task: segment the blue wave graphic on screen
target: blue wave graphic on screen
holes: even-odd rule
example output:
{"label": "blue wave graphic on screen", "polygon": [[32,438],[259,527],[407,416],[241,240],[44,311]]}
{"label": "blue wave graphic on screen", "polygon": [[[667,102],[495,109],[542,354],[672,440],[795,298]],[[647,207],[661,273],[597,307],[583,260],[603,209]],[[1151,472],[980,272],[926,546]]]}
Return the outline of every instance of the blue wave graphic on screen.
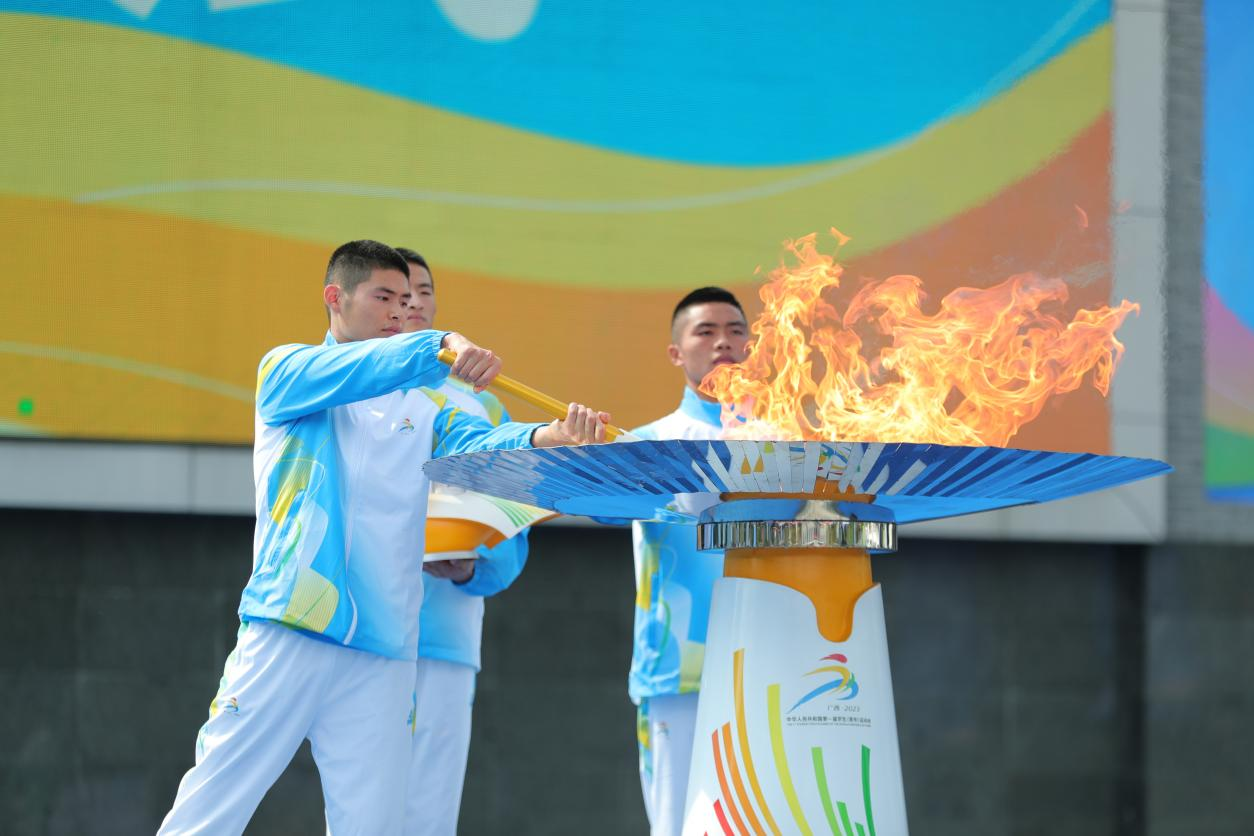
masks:
{"label": "blue wave graphic on screen", "polygon": [[256,0],[97,0],[89,2],[50,1],[0,4],[4,9],[69,17],[134,28],[231,50],[437,107],[550,136],[637,155],[697,163],[735,165],[789,164],[833,158],[884,146],[912,135],[945,118],[977,107],[1109,20],[1109,0],[1056,0],[995,4],[982,0],[903,0],[890,4],[778,4],[733,0],[711,5],[647,1],[625,4],[521,0],[495,0],[504,7],[534,6],[534,13],[515,36],[487,42],[443,10],[468,6],[467,0],[416,0],[357,3],[305,0],[256,4]]}

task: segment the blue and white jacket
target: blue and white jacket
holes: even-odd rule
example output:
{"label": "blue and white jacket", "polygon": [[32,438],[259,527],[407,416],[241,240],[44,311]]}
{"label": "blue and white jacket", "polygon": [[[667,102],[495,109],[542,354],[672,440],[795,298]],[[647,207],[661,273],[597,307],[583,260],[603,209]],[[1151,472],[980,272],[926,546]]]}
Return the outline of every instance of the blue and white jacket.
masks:
{"label": "blue and white jacket", "polygon": [[[463,584],[427,575],[425,579],[425,596],[421,607],[418,654],[420,658],[442,660],[480,670],[484,599],[507,588],[522,573],[528,554],[527,530],[491,548],[479,547],[473,578]],[[499,400],[489,392],[474,393],[471,387],[451,377],[438,390],[438,396],[445,397],[465,412],[485,419],[495,426],[511,420]]]}
{"label": "blue and white jacket", "polygon": [[[723,552],[698,552],[695,525],[648,521],[633,522],[633,539],[637,585],[634,628],[634,645],[629,680],[629,695],[637,703],[648,697],[699,691],[714,582],[723,574]],[[631,432],[645,440],[688,439],[715,439],[721,436],[720,405],[702,400],[687,386],[677,411]]]}
{"label": "blue and white jacket", "polygon": [[259,366],[256,400],[254,466],[257,508],[253,572],[243,592],[239,613],[243,621],[268,620],[291,626],[323,640],[393,658],[416,660],[420,609],[423,592],[422,563],[428,482],[421,465],[436,455],[528,447],[537,424],[504,424],[498,428],[419,388],[441,386],[449,370],[436,359],[445,332],[427,331],[338,345],[329,334],[322,345],[286,345],[268,352]]}

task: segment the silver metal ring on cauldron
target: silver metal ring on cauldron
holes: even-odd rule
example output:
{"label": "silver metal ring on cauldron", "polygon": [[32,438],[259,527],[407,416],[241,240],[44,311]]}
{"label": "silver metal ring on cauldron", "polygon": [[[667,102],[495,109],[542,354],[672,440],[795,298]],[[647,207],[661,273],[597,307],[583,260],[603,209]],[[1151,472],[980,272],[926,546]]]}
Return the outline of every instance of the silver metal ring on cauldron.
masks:
{"label": "silver metal ring on cauldron", "polygon": [[897,549],[896,523],[890,522],[846,519],[807,520],[747,520],[704,522],[698,524],[698,548],[702,550],[722,550],[734,548],[819,548],[864,549],[876,552],[891,552]]}

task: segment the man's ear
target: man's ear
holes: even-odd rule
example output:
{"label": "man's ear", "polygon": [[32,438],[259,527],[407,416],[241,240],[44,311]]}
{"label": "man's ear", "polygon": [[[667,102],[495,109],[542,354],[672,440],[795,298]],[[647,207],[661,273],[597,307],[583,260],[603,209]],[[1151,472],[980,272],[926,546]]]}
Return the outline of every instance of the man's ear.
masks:
{"label": "man's ear", "polygon": [[673,366],[679,367],[683,365],[683,360],[680,347],[673,343],[667,346],[668,357]]}
{"label": "man's ear", "polygon": [[329,308],[337,313],[340,313],[340,305],[343,293],[342,288],[334,284],[324,286],[323,296],[325,304]]}

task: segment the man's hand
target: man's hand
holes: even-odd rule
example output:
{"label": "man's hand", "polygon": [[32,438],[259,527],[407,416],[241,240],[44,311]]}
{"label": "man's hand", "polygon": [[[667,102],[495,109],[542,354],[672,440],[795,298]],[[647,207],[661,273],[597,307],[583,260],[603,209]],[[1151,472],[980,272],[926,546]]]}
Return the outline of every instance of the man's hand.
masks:
{"label": "man's hand", "polygon": [[532,443],[536,447],[545,447],[579,445],[605,442],[605,429],[610,420],[610,415],[576,403],[570,403],[566,418],[560,421],[555,420],[547,426],[539,428],[533,435]]}
{"label": "man's hand", "polygon": [[474,576],[476,560],[468,558],[424,562],[423,567],[424,571],[436,577],[451,580],[455,583],[465,583]]}
{"label": "man's hand", "polygon": [[501,371],[502,361],[489,350],[479,347],[458,333],[450,332],[442,340],[441,347],[454,351],[458,357],[449,370],[451,375],[473,386],[476,393],[483,391],[486,387]]}

